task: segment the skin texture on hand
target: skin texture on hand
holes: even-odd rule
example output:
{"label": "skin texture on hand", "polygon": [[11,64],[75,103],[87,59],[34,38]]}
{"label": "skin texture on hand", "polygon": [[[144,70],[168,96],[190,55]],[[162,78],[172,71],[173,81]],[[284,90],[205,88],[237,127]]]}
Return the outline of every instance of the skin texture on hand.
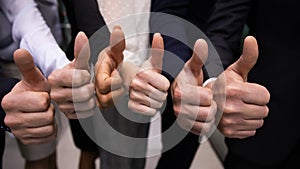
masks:
{"label": "skin texture on hand", "polygon": [[214,123],[215,119],[215,115],[217,110],[217,106],[213,99],[212,93],[210,89],[202,86],[203,82],[203,73],[202,68],[208,56],[208,47],[205,41],[200,39],[195,42],[194,51],[192,56],[184,66],[182,70],[176,78],[171,87],[171,91],[173,100],[173,106],[175,114],[177,118],[178,125],[187,130],[197,135],[204,135],[208,133]]}
{"label": "skin texture on hand", "polygon": [[164,52],[164,44],[163,39],[160,34],[155,34],[153,38],[152,46],[151,51],[151,56],[148,60],[143,63],[141,67],[131,81],[129,89],[130,99],[129,97],[128,107],[134,112],[142,114],[149,116],[154,116],[158,109],[162,107],[166,99],[167,95],[167,91],[169,88],[170,84],[167,78],[160,74],[162,69],[162,64]]}
{"label": "skin texture on hand", "polygon": [[170,85],[167,79],[160,74],[162,65],[163,49],[164,47],[162,38],[158,33],[154,37],[152,51],[152,56],[140,68],[130,62],[123,62],[124,57],[123,52],[126,46],[124,33],[119,26],[115,26],[111,34],[110,41],[110,46],[102,51],[98,57],[98,61],[95,67],[96,81],[95,79],[96,87],[96,91],[100,109],[110,108],[116,104],[113,99],[117,99],[124,95],[126,91],[129,91],[129,96],[128,107],[135,112],[151,116],[156,113],[156,109],[162,107],[167,95],[167,91]]}
{"label": "skin texture on hand", "polygon": [[113,98],[117,98],[124,94],[123,80],[121,77],[118,69],[121,69],[122,65],[121,66],[124,57],[123,52],[125,49],[125,37],[123,32],[119,26],[115,26],[111,34],[110,41],[110,46],[101,51],[98,57],[98,60],[95,66],[95,82],[98,105],[100,109],[105,109],[110,108],[114,105]]}
{"label": "skin texture on hand", "polygon": [[[238,138],[243,139],[255,135],[257,129],[263,126],[264,121],[263,119],[267,116],[269,111],[267,105],[270,99],[270,95],[268,91],[265,87],[258,84],[252,83],[247,82],[247,78],[248,74],[256,63],[258,56],[258,47],[255,37],[247,36],[244,42],[244,47],[243,52],[240,58],[234,63],[227,68],[220,76],[225,77],[226,84],[224,88],[226,96],[226,99],[224,107],[223,112],[218,128],[224,136],[231,138]],[[210,85],[217,89],[217,81]]]}
{"label": "skin texture on hand", "polygon": [[48,80],[51,86],[51,98],[55,101],[62,112],[70,119],[85,118],[95,114],[96,102],[94,95],[95,86],[91,81],[91,75],[89,71],[90,67],[89,65],[90,51],[88,40],[86,36],[83,32],[79,32],[75,40],[74,53],[75,57],[73,61],[61,69],[57,69],[52,72],[48,78]]}
{"label": "skin texture on hand", "polygon": [[16,64],[23,76],[23,78],[20,82],[15,85],[11,92],[4,97],[2,102],[2,106],[6,113],[5,124],[10,128],[12,132],[22,143],[27,144],[37,144],[49,142],[53,141],[56,137],[57,130],[54,118],[55,113],[54,111],[54,107],[51,103],[50,95],[49,94],[50,90],[50,86],[45,78],[35,65],[31,55],[27,51],[23,49],[18,49],[14,54],[14,59]]}

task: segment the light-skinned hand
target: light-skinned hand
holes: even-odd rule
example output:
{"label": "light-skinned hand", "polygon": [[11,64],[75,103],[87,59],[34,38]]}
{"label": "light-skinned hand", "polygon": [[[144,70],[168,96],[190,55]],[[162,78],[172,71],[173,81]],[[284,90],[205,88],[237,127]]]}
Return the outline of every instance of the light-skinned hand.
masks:
{"label": "light-skinned hand", "polygon": [[32,57],[29,52],[23,49],[18,49],[14,54],[14,60],[16,64],[23,76],[22,80],[14,86],[11,92],[4,97],[2,102],[2,106],[6,113],[5,124],[10,128],[12,132],[22,143],[27,144],[39,144],[53,141],[56,137],[57,130],[54,118],[55,112],[54,107],[51,103],[50,94],[50,86],[46,79],[35,65]]}
{"label": "light-skinned hand", "polygon": [[[264,122],[264,118],[267,117],[269,111],[267,105],[270,99],[270,94],[266,88],[258,84],[247,82],[248,74],[256,63],[259,55],[257,42],[255,38],[251,36],[245,38],[243,52],[238,60],[227,68],[219,77],[225,78],[225,82],[224,92],[226,95],[226,100],[224,106],[223,112],[218,128],[224,136],[231,138],[237,138],[241,139],[249,137],[255,135],[257,129],[261,128]],[[213,82],[212,84],[208,86],[214,86]],[[217,88],[215,84],[214,88]]]}
{"label": "light-skinned hand", "polygon": [[57,104],[60,109],[69,119],[86,118],[94,114],[96,106],[96,101],[94,95],[95,87],[91,80],[91,73],[89,72],[90,66],[89,67],[90,50],[87,36],[83,32],[79,32],[75,40],[74,49],[74,60],[70,63],[61,69],[56,69],[49,75],[48,80],[51,86],[51,97]]}
{"label": "light-skinned hand", "polygon": [[204,135],[208,133],[214,123],[215,119],[215,115],[217,110],[217,106],[213,99],[212,93],[210,89],[202,86],[203,82],[203,72],[202,68],[208,56],[208,47],[207,42],[201,39],[197,40],[194,46],[194,51],[192,57],[187,61],[182,70],[178,75],[173,83],[171,87],[172,96],[173,100],[173,106],[175,114],[177,117],[177,121],[179,125],[184,129],[189,131],[197,135]]}
{"label": "light-skinned hand", "polygon": [[122,67],[118,65],[122,64],[124,56],[123,52],[125,49],[125,37],[123,32],[120,26],[115,26],[111,34],[110,39],[110,46],[101,51],[98,57],[98,60],[95,66],[95,78],[96,92],[98,101],[98,105],[100,109],[104,109],[111,108],[114,104],[113,97],[117,98],[124,94],[123,80],[119,72],[120,67]]}
{"label": "light-skinned hand", "polygon": [[170,84],[167,78],[161,75],[163,60],[164,50],[164,44],[162,36],[160,34],[156,33],[153,38],[150,58],[143,63],[140,69],[138,69],[136,74],[131,81],[129,89],[130,99],[129,97],[128,107],[134,112],[149,116],[154,116],[158,109],[162,107],[165,101],[168,94],[167,90],[168,91]]}

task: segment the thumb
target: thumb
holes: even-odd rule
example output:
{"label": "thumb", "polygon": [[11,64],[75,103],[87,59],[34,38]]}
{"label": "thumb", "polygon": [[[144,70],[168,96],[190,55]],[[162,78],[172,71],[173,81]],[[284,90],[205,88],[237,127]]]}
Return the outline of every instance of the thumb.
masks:
{"label": "thumb", "polygon": [[116,63],[116,67],[122,62],[124,57],[123,52],[125,49],[126,44],[125,41],[125,37],[124,33],[121,28],[120,26],[115,26],[112,31],[110,38],[110,47],[109,54]]}
{"label": "thumb", "polygon": [[194,75],[194,76],[198,76],[202,71],[202,68],[204,64],[207,59],[208,55],[208,47],[207,42],[203,39],[198,39],[195,43],[193,52],[192,56],[188,61],[186,64]]}
{"label": "thumb", "polygon": [[89,47],[88,39],[84,32],[79,32],[76,37],[75,39],[74,48],[74,55],[75,59],[74,60],[75,68],[78,69],[89,69],[90,50],[90,45]]}
{"label": "thumb", "polygon": [[161,72],[162,68],[163,61],[164,49],[164,42],[162,37],[161,34],[157,33],[155,33],[153,37],[151,52],[151,57],[149,59],[151,60],[149,60],[153,68],[155,68],[159,71],[157,72]]}
{"label": "thumb", "polygon": [[256,63],[258,58],[258,47],[257,42],[255,38],[251,36],[249,36],[245,38],[244,43],[243,52],[241,56],[232,66],[233,69],[242,76],[245,81],[247,80],[247,76],[250,71]]}
{"label": "thumb", "polygon": [[43,75],[35,65],[33,59],[31,55],[27,50],[23,49],[19,49],[14,52],[14,59],[15,63],[22,74],[23,78],[23,80],[28,86],[31,90],[39,92],[48,92],[50,91],[50,87],[48,84],[46,79]]}

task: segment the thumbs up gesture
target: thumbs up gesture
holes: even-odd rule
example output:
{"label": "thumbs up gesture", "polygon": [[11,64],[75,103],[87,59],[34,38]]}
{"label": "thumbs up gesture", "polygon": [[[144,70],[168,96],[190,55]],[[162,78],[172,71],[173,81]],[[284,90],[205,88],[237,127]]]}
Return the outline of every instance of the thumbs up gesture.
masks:
{"label": "thumbs up gesture", "polygon": [[258,56],[258,47],[255,37],[247,36],[244,42],[243,52],[240,58],[234,63],[227,68],[221,76],[225,77],[226,84],[225,88],[226,98],[224,109],[222,117],[218,126],[219,130],[227,137],[234,138],[238,138],[243,139],[255,135],[257,129],[263,126],[264,120],[263,120],[268,114],[268,109],[267,104],[270,98],[270,94],[266,88],[260,85],[253,83],[247,82],[247,78],[248,74],[256,63]]}
{"label": "thumbs up gesture", "polygon": [[14,59],[16,64],[23,76],[23,78],[20,82],[15,85],[11,92],[4,97],[2,102],[2,106],[6,113],[5,124],[10,128],[12,132],[19,140],[25,144],[37,144],[49,142],[53,141],[56,137],[56,131],[57,131],[54,119],[54,107],[51,103],[50,95],[49,94],[50,90],[50,86],[45,78],[35,65],[31,55],[27,51],[23,49],[18,49],[14,54]]}
{"label": "thumbs up gesture", "polygon": [[193,133],[197,135],[203,135],[208,133],[215,120],[215,115],[217,110],[217,106],[213,99],[212,93],[210,89],[202,86],[203,82],[203,73],[202,68],[208,56],[208,47],[206,41],[199,39],[201,40],[197,40],[194,46],[194,51],[192,57],[187,61],[182,70],[178,75],[171,87],[171,91],[172,95],[174,112],[177,117],[177,121],[180,127]]}
{"label": "thumbs up gesture", "polygon": [[95,68],[95,79],[96,91],[99,107],[103,109],[111,108],[114,104],[113,97],[117,98],[123,94],[124,94],[123,80],[120,75],[118,69],[119,65],[123,62],[123,52],[125,49],[125,37],[123,32],[120,26],[115,26],[111,34],[110,41],[110,46],[103,50],[100,54],[97,62]]}
{"label": "thumbs up gesture", "polygon": [[163,39],[160,34],[155,34],[153,38],[151,53],[151,57],[142,65],[140,69],[131,81],[130,86],[129,95],[130,93],[130,98],[128,104],[128,106],[132,111],[146,115],[151,116],[155,115],[158,109],[162,107],[165,100],[167,96],[167,91],[170,85],[170,84],[167,78],[160,74],[162,69],[162,63],[164,52],[163,53],[164,48],[164,44]]}
{"label": "thumbs up gesture", "polygon": [[[51,85],[51,98],[55,101],[62,112],[70,119],[85,118],[90,116],[95,113],[96,102],[94,96],[94,92],[95,88],[93,83],[91,81],[91,75],[89,71],[90,67],[89,66],[90,50],[89,46],[88,39],[84,33],[80,32],[75,39],[74,54],[75,57],[73,61],[61,69],[54,70],[47,79]],[[76,106],[76,112],[74,111]]]}

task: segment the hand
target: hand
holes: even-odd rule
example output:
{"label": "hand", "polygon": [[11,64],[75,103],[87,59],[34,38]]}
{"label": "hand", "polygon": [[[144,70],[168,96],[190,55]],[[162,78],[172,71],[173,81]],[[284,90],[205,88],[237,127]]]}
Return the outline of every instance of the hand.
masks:
{"label": "hand", "polygon": [[[88,39],[84,33],[80,32],[77,36],[75,40],[74,49],[74,60],[63,68],[59,69],[53,71],[48,78],[48,80],[51,85],[51,98],[55,101],[62,112],[70,119],[85,118],[90,116],[95,113],[96,102],[94,96],[94,85],[91,81],[91,75],[89,71],[89,65],[90,51],[88,43]],[[74,111],[76,107],[76,112]]]}
{"label": "hand", "polygon": [[162,107],[165,100],[167,96],[167,91],[170,85],[170,84],[167,78],[160,74],[162,69],[162,63],[164,52],[164,43],[162,38],[160,34],[155,34],[153,40],[151,53],[151,57],[141,66],[141,68],[136,75],[132,80],[130,84],[130,91],[129,89],[130,98],[128,103],[128,107],[134,112],[135,112],[150,116],[154,116],[158,109]]}
{"label": "hand", "polygon": [[50,86],[45,78],[39,70],[35,67],[34,62],[31,55],[27,51],[23,49],[18,49],[14,54],[14,58],[15,62],[23,76],[23,78],[20,82],[15,85],[11,92],[4,97],[2,102],[2,106],[6,113],[5,124],[10,128],[12,132],[22,143],[27,144],[37,144],[49,142],[53,141],[56,137],[56,133],[57,131],[54,118],[54,107],[51,103],[50,95],[49,94],[50,90]]}
{"label": "hand", "polygon": [[247,78],[248,74],[254,65],[255,65],[258,58],[258,46],[255,38],[250,36],[245,39],[243,53],[239,59],[225,70],[221,76],[225,77],[226,84],[225,91],[226,95],[226,99],[224,107],[224,111],[222,117],[218,126],[219,130],[227,137],[232,138],[238,138],[243,139],[255,135],[257,129],[263,126],[264,120],[263,120],[268,114],[268,109],[267,104],[270,98],[270,94],[266,88],[260,85],[252,83],[247,83]]}
{"label": "hand", "polygon": [[172,96],[173,100],[173,106],[175,114],[177,118],[178,125],[187,130],[197,135],[203,135],[208,133],[214,123],[215,119],[215,115],[217,110],[217,106],[213,99],[212,93],[210,89],[202,86],[203,82],[203,73],[202,68],[204,63],[208,56],[208,48],[207,43],[203,40],[197,40],[194,47],[194,52],[192,56],[188,62],[187,61],[182,70],[177,77],[173,83],[171,87]]}
{"label": "hand", "polygon": [[110,41],[110,46],[103,50],[100,54],[97,62],[95,68],[95,78],[96,91],[99,107],[103,109],[111,108],[114,104],[113,97],[117,98],[124,94],[123,80],[120,75],[118,69],[122,66],[118,66],[122,63],[124,57],[123,52],[125,49],[125,39],[124,34],[120,27],[116,26],[113,30],[111,34]]}

